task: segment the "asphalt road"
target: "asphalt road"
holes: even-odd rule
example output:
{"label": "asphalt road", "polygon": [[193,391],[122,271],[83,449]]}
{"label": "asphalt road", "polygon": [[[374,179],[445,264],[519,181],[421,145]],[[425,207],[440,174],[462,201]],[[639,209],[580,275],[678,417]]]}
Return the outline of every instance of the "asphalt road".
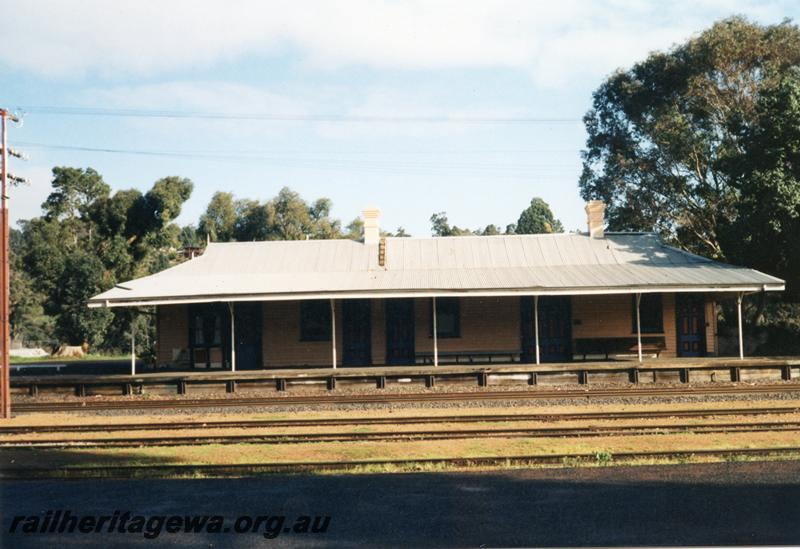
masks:
{"label": "asphalt road", "polygon": [[[1,547],[136,547],[172,545],[198,547],[395,547],[673,545],[800,545],[800,462],[774,462],[469,473],[437,473],[347,476],[270,476],[248,479],[56,481],[7,481],[0,484],[2,527]],[[73,516],[110,516],[95,533],[25,533],[24,529],[42,529],[48,511],[69,510]],[[149,539],[143,535],[158,530],[159,516],[220,515],[220,533],[168,533],[165,518],[159,536]],[[303,516],[331,517],[325,533],[285,531],[308,526],[297,518]],[[141,533],[118,533],[124,512],[131,513],[121,528],[137,530],[136,514],[146,520]],[[112,533],[107,532],[115,511],[119,511]],[[186,528],[181,517],[171,527]],[[236,527],[251,531],[236,534]],[[255,524],[256,516],[268,517]],[[263,533],[278,535],[269,540]]]}

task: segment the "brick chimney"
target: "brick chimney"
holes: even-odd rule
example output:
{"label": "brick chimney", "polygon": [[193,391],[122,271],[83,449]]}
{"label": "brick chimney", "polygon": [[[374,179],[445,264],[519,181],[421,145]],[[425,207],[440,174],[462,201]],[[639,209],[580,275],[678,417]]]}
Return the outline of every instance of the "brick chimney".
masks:
{"label": "brick chimney", "polygon": [[369,206],[363,210],[362,215],[364,222],[364,244],[378,244],[380,237],[379,220],[381,211],[377,207]]}
{"label": "brick chimney", "polygon": [[588,233],[591,238],[604,238],[604,221],[605,203],[599,200],[593,200],[586,203],[585,210],[587,214]]}

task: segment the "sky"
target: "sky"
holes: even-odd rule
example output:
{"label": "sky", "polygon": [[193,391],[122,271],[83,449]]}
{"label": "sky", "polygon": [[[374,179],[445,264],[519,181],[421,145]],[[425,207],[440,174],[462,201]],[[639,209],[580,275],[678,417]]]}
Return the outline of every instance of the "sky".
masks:
{"label": "sky", "polygon": [[9,126],[9,146],[26,152],[28,161],[10,160],[10,170],[31,183],[11,190],[11,221],[33,217],[50,191],[51,168],[61,166],[95,167],[114,190],[136,188],[145,191],[159,178],[174,175],[191,178],[195,189],[177,222],[195,223],[215,191],[231,191],[239,198],[268,200],[286,185],[310,200],[325,196],[333,201],[332,215],[348,223],[370,204],[382,209],[381,227],[390,231],[402,226],[414,236],[429,236],[431,213],[446,211],[451,224],[473,228],[513,223],[534,196],[545,199],[568,230],[585,229],[585,214],[577,186],[586,136],[581,119],[590,107],[592,92],[614,71],[688,39],[720,19],[741,14],[765,25],[799,17],[800,2],[710,0],[676,1],[606,0],[512,1],[434,0],[395,2],[372,0],[332,1],[80,0],[0,0],[7,18],[0,46],[0,105],[22,114],[22,126]]}

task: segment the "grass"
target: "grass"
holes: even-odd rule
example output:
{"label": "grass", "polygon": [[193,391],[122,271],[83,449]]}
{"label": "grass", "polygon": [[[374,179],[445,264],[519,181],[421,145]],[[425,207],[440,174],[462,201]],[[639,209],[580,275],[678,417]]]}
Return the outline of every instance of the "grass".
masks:
{"label": "grass", "polygon": [[86,361],[99,361],[122,360],[130,360],[130,355],[88,354],[81,358],[71,357],[55,357],[51,356],[35,357],[20,357],[10,356],[10,364],[24,364],[47,363],[78,363]]}
{"label": "grass", "polygon": [[771,448],[792,447],[797,445],[796,432],[756,432],[731,434],[717,439],[702,435],[686,436],[678,434],[651,436],[612,436],[589,437],[578,440],[555,438],[524,438],[502,439],[395,442],[327,442],[289,444],[248,444],[185,446],[123,448],[94,448],[42,449],[4,448],[0,450],[0,467],[11,469],[28,466],[34,462],[38,466],[55,468],[94,465],[146,465],[320,462],[342,463],[365,460],[423,460],[433,458],[462,458],[492,456],[500,458],[523,455],[588,454],[592,463],[599,466],[616,464],[619,453],[672,449],[690,453],[695,449],[712,448],[731,450],[750,448]]}

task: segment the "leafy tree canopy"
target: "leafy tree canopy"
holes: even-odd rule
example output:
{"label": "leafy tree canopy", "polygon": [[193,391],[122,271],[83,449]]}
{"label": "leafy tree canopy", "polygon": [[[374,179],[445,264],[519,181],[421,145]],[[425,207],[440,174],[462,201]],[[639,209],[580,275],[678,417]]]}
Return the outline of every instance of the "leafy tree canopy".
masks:
{"label": "leafy tree canopy", "polygon": [[734,176],[737,199],[734,208],[735,214],[719,220],[719,241],[727,257],[733,262],[753,267],[787,279],[788,298],[796,300],[800,297],[800,68],[792,68],[782,75],[773,87],[763,91],[755,106],[755,124],[748,128],[742,138],[744,152],[732,163],[731,172]]}
{"label": "leafy tree canopy", "polygon": [[215,241],[242,241],[322,239],[350,237],[354,237],[362,231],[355,221],[349,225],[347,233],[343,233],[340,220],[330,217],[332,202],[327,198],[321,198],[311,203],[307,202],[296,192],[284,186],[275,197],[263,203],[249,199],[236,199],[232,193],[224,192],[216,192],[201,219],[196,233],[203,239],[208,238]]}
{"label": "leafy tree canopy", "polygon": [[[593,106],[584,119],[588,135],[580,184],[582,198],[606,201],[609,226],[613,230],[657,230],[669,240],[689,250],[722,260],[732,254],[720,237],[720,226],[730,220],[739,219],[745,226],[750,225],[740,204],[748,170],[741,167],[751,160],[760,126],[783,116],[779,90],[787,70],[800,64],[800,30],[789,22],[763,27],[738,16],[718,22],[701,34],[667,52],[656,52],[630,69],[615,73],[593,93]],[[775,172],[762,168],[760,173],[772,173],[770,185],[779,183]]]}
{"label": "leafy tree canopy", "polygon": [[178,252],[180,229],[172,223],[191,194],[193,184],[187,179],[172,177],[160,179],[144,194],[136,190],[120,190],[113,194],[99,173],[90,168],[55,167],[53,171],[53,191],[42,205],[43,215],[20,223],[20,230],[13,233],[11,252],[12,270],[11,293],[14,298],[12,325],[14,337],[41,344],[79,344],[85,341],[102,348],[115,349],[126,347],[124,331],[129,322],[119,322],[120,317],[129,315],[126,311],[87,309],[86,302],[88,298],[112,287],[119,282],[153,273],[179,261]]}
{"label": "leafy tree canopy", "polygon": [[498,225],[490,224],[482,229],[471,230],[466,228],[450,225],[446,212],[434,213],[430,218],[433,236],[461,236],[474,235],[483,236],[521,234],[530,234],[556,232],[563,232],[563,226],[554,216],[548,204],[542,198],[534,198],[529,206],[521,212],[518,223],[507,224],[504,231]]}
{"label": "leafy tree canopy", "polygon": [[532,199],[530,206],[522,211],[515,227],[516,234],[525,234],[558,233],[563,232],[563,226],[560,221],[555,218],[548,204],[542,199],[537,197]]}

